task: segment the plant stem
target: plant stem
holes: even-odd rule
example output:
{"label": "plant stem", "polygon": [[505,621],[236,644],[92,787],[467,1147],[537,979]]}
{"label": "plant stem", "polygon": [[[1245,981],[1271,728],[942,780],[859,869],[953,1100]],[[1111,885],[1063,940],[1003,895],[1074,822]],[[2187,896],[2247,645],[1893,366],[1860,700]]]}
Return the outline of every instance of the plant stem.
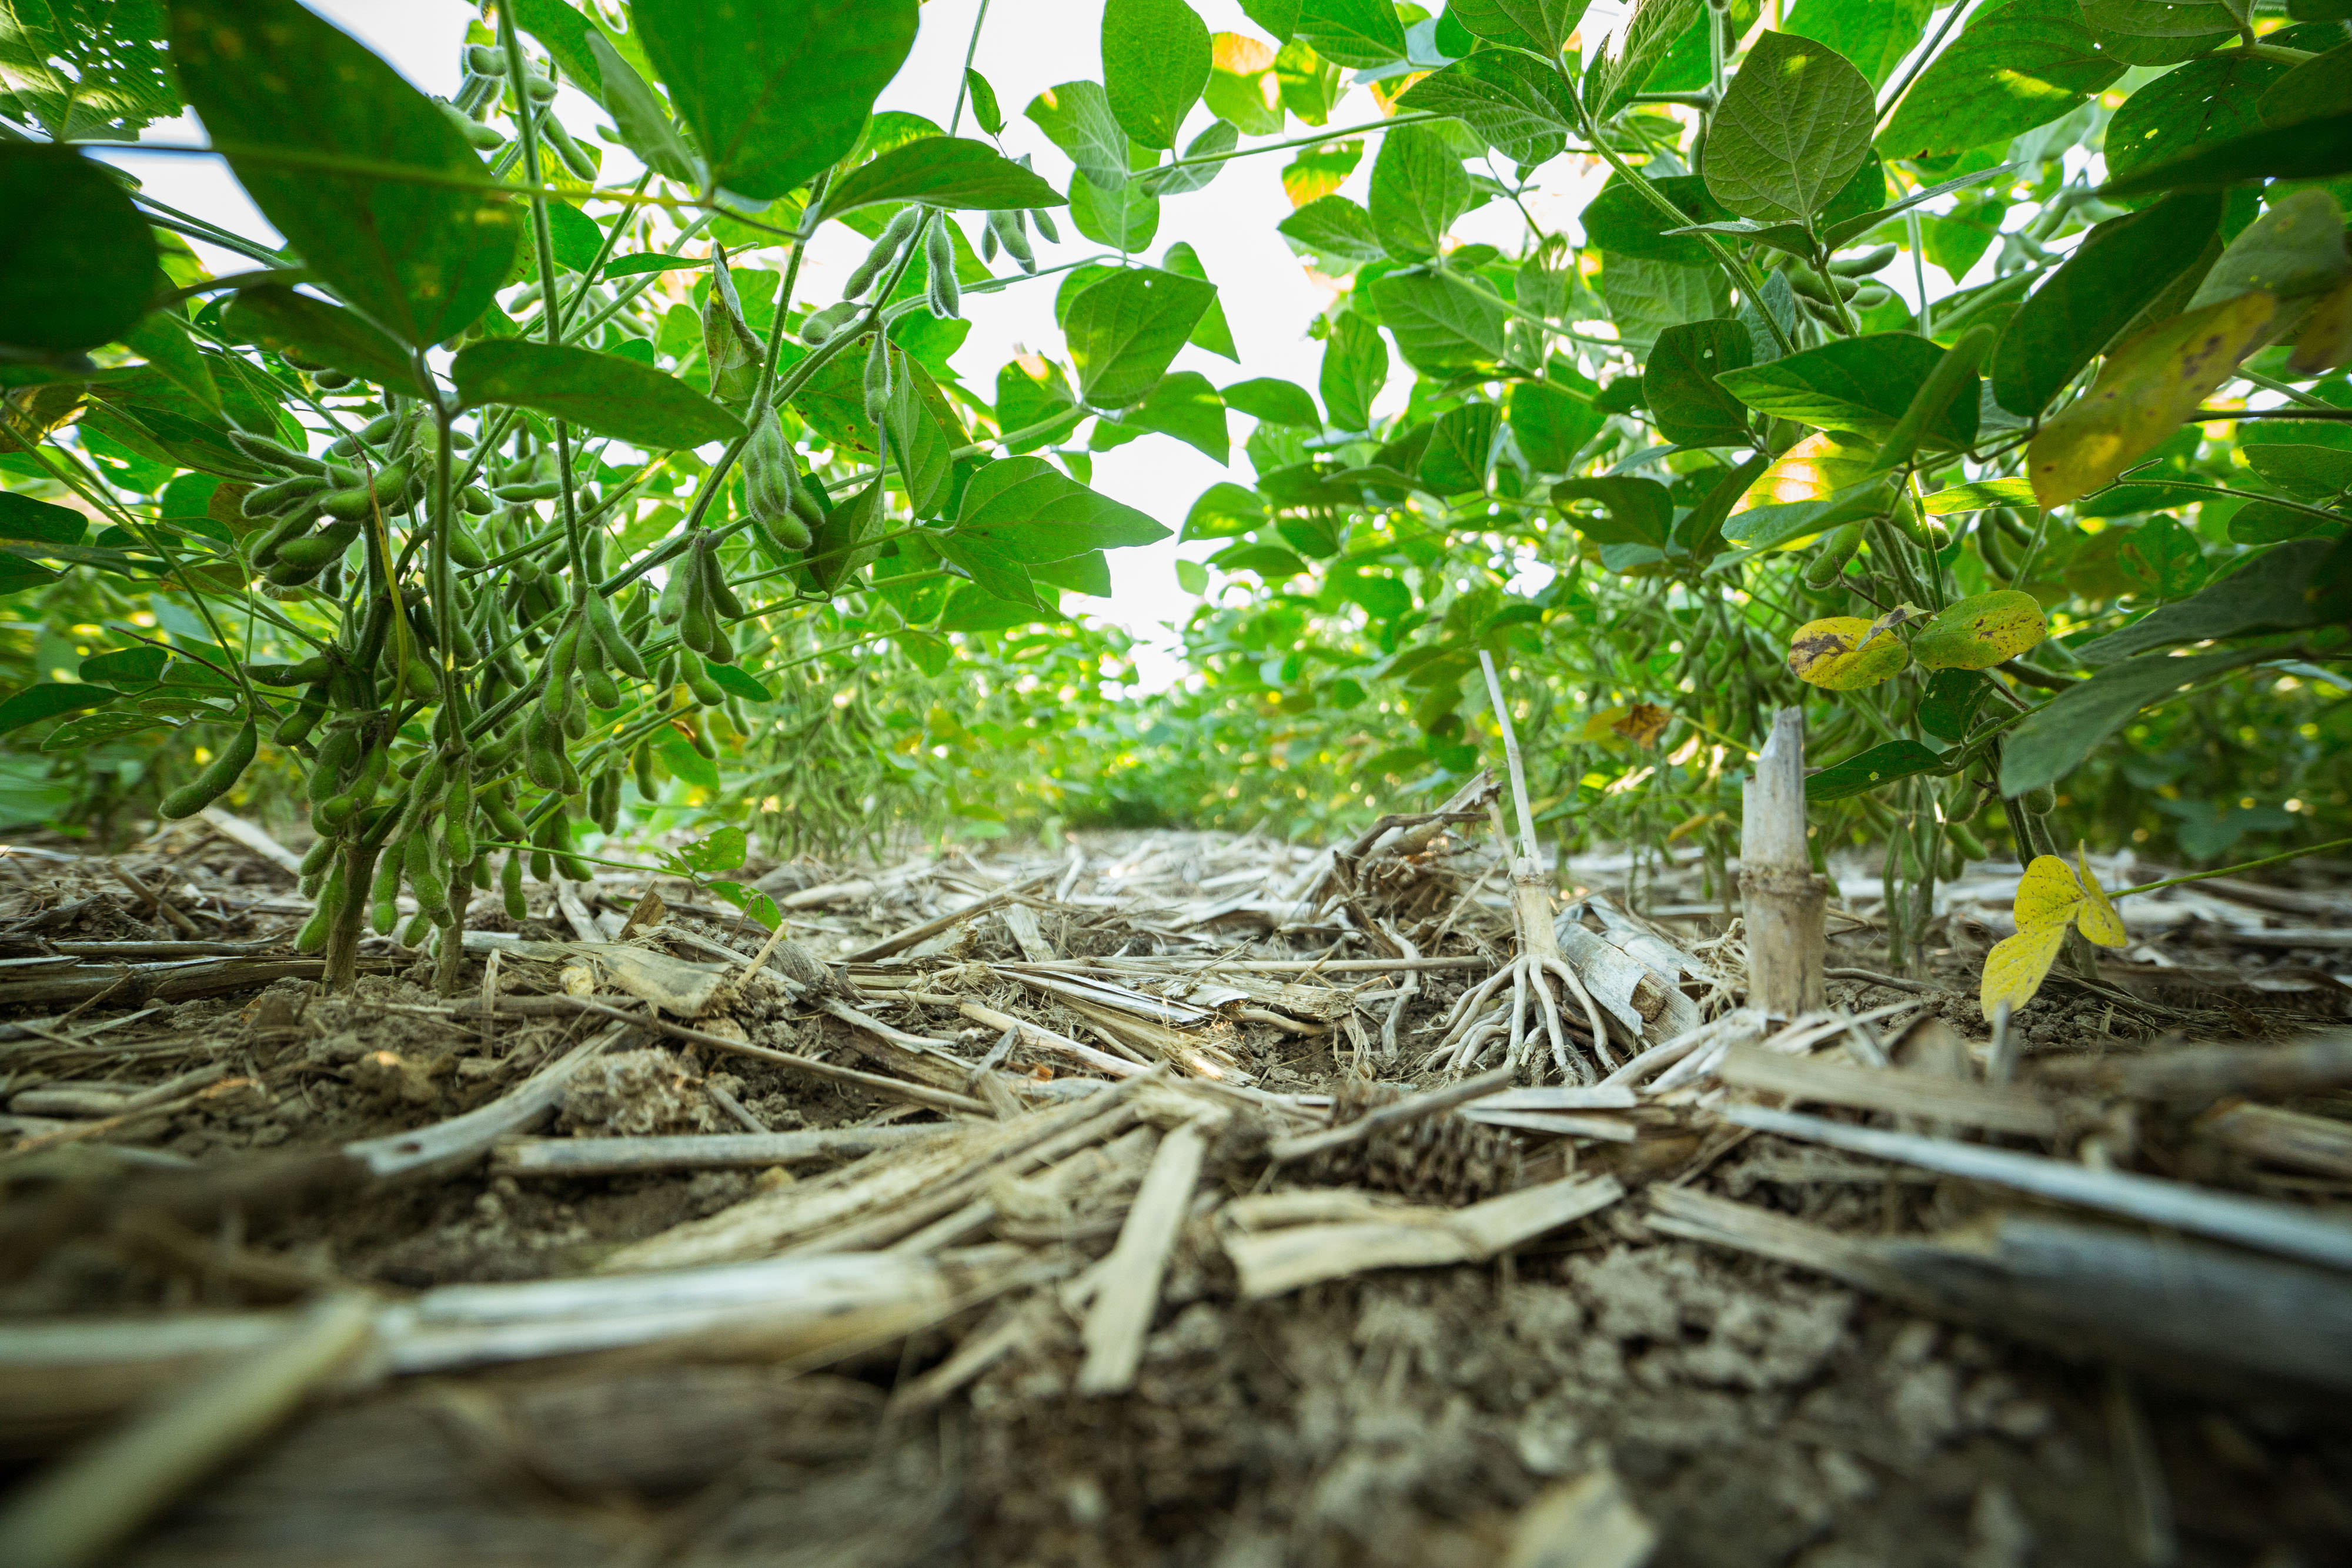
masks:
{"label": "plant stem", "polygon": [[981,0],[968,43],[955,105],[948,131],[950,136],[956,135],[969,96],[970,83],[978,45],[988,12],[990,0]]}
{"label": "plant stem", "polygon": [[2168,887],[2233,875],[2338,849],[2352,848],[2352,838],[2345,838],[2211,871],[2190,873],[2121,890],[2109,896],[2116,898],[2147,893]]}

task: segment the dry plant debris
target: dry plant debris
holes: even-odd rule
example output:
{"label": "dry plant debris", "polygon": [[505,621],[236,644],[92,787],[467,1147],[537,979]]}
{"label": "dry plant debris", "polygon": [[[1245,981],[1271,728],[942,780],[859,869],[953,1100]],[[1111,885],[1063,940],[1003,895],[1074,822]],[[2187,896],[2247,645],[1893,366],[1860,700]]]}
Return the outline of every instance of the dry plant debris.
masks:
{"label": "dry plant debris", "polygon": [[2352,1552],[2352,1513],[2320,1479],[2352,1457],[2327,1408],[2352,1379],[2352,1033],[2339,1030],[2352,902],[2323,886],[2195,883],[2123,905],[2131,942],[2086,976],[2062,972],[2009,1024],[2011,1076],[1971,993],[2018,875],[1987,864],[1937,892],[1948,950],[1910,976],[1874,967],[1871,894],[1833,862],[1825,1005],[1771,1017],[1748,995],[1744,929],[1683,862],[1506,852],[1483,779],[1456,800],[1319,854],[1245,835],[1136,833],[1024,854],[920,856],[887,868],[775,867],[760,879],[791,920],[777,939],[683,882],[625,878],[540,889],[520,930],[486,907],[468,919],[469,993],[435,996],[415,954],[372,942],[357,992],[324,997],[285,944],[308,911],[268,835],[232,818],[176,825],[116,862],[12,858],[0,924],[0,1441],[19,1475],[0,1508],[0,1560],[12,1563],[415,1563],[460,1534],[499,1563],[2002,1563],[2111,1561],[2322,1563]]}

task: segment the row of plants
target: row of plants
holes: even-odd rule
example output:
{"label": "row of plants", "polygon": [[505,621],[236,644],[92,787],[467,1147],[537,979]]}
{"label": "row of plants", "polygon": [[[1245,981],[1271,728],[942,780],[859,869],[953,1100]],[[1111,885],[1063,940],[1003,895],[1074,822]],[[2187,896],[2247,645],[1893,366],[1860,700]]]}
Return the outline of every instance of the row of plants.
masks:
{"label": "row of plants", "polygon": [[[1061,83],[1013,114],[975,72],[938,120],[872,110],[914,39],[915,4],[781,0],[710,16],[685,0],[511,0],[470,30],[460,92],[436,102],[292,0],[173,0],[152,31],[119,7],[89,30],[14,22],[3,180],[47,218],[5,262],[0,519],[15,669],[0,803],[23,818],[98,827],[228,799],[305,809],[322,916],[303,936],[338,967],[404,886],[454,976],[459,880],[488,888],[590,856],[628,821],[742,821],[786,849],[870,843],[896,821],[938,835],[1154,821],[1318,832],[1449,787],[1492,750],[1477,656],[1505,664],[1552,832],[1725,856],[1746,758],[1776,705],[1810,703],[1821,840],[1883,843],[1897,960],[1919,937],[1937,879],[1998,841],[2033,854],[2086,837],[2218,857],[2245,840],[2317,841],[2345,814],[2343,624],[2352,614],[2352,267],[2345,239],[2352,37],[2336,1],[2008,0],[1937,9],[1920,0],[1643,0],[1613,41],[1587,47],[1580,0],[1249,0],[1253,34],[1213,34],[1183,0],[1108,0],[1101,80]],[[1228,162],[1286,155],[1284,237],[1331,286],[1317,386],[1171,368],[1186,346],[1236,359],[1215,286],[1181,244],[1147,259],[1164,200],[1210,201]],[[1153,541],[1177,522],[1209,555],[1176,689],[1139,697],[1122,636],[1062,618],[1059,596],[1107,590],[1106,549]],[[272,247],[175,212],[73,145],[126,137],[187,103],[286,246]],[[1131,439],[1182,440],[1223,457],[1233,413],[1253,421],[1236,477],[1158,521],[1092,489],[1091,455]],[[1063,353],[1019,355],[978,386],[956,371],[967,313],[1003,288],[1052,289]],[[807,239],[836,221],[872,243],[840,299],[807,298],[798,277]],[[1543,192],[1594,159],[1609,178],[1567,225],[1543,227]],[[1454,237],[1465,214],[1504,203],[1526,222],[1515,253]],[[612,125],[564,126],[556,83],[582,88]],[[600,182],[606,147],[626,147],[643,175]],[[187,237],[252,262],[211,277]]]}

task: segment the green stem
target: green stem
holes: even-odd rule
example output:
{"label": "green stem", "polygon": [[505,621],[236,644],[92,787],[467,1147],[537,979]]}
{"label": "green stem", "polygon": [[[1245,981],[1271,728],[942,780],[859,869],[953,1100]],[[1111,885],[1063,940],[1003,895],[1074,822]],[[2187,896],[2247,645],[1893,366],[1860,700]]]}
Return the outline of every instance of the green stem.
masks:
{"label": "green stem", "polygon": [[2352,838],[2344,838],[2307,848],[2293,851],[2216,870],[2187,874],[2121,890],[2109,896],[2116,899],[2147,893],[2168,887],[2233,875],[2335,850],[2352,847]]}
{"label": "green stem", "polygon": [[1180,159],[1138,173],[1163,179],[1172,172],[1193,167],[1211,166],[1261,153],[1295,149],[1413,124],[1431,122],[1454,117],[1433,112],[1411,112],[1375,121],[1318,131],[1314,134],[1216,153]]}
{"label": "green stem", "polygon": [[963,72],[959,80],[959,91],[948,131],[950,136],[956,135],[969,96],[969,88],[978,44],[988,12],[989,0],[982,0],[971,31],[963,64]]}

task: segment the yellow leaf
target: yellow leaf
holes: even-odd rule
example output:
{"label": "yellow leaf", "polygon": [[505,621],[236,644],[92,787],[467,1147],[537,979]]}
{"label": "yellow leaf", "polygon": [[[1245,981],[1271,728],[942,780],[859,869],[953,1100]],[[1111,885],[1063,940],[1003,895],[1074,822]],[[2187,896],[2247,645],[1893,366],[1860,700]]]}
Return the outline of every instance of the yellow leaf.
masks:
{"label": "yellow leaf", "polygon": [[1593,712],[1579,732],[1579,741],[1605,743],[1618,737],[1617,727],[1627,718],[1631,710],[1622,704]]}
{"label": "yellow leaf", "polygon": [[2055,507],[2105,486],[2127,466],[2171,435],[2247,354],[2263,341],[2276,308],[2274,297],[2258,290],[2185,314],[2145,330],[2110,354],[2091,391],[2048,421],[2028,445],[2029,470],[2037,499],[2044,508]]}
{"label": "yellow leaf", "polygon": [[1986,956],[1980,988],[1980,1007],[1989,1020],[2000,1004],[2007,1003],[2013,1011],[2023,1007],[2039,990],[2066,935],[2068,921],[2059,918],[2021,927],[2018,933],[1997,943]]}
{"label": "yellow leaf", "polygon": [[2077,862],[2084,902],[2075,914],[2076,925],[2089,940],[2102,946],[2119,948],[2126,945],[2128,939],[2126,930],[2117,913],[2088,866],[2084,847],[2078,842]]}
{"label": "yellow leaf", "polygon": [[2012,911],[2020,930],[2053,920],[2062,924],[2073,918],[2086,897],[2074,868],[2059,856],[2043,855],[2034,858],[2021,879]]}
{"label": "yellow leaf", "polygon": [[1787,660],[1790,671],[1805,682],[1828,690],[1845,691],[1861,689],[1880,684],[1901,671],[1909,661],[1909,650],[1892,632],[1877,631],[1870,621],[1853,615],[1820,619],[1802,625],[1792,637]]}
{"label": "yellow leaf", "polygon": [[1912,653],[1923,668],[1933,669],[1984,670],[2025,652],[2045,639],[2048,627],[2040,604],[2028,593],[2014,589],[1971,596],[1945,608],[1913,641]]}

